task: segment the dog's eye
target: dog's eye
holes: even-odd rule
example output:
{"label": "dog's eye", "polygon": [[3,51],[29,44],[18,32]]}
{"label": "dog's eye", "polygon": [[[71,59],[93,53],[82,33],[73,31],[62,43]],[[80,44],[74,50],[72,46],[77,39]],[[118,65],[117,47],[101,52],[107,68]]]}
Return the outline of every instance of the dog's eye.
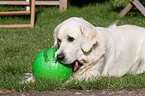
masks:
{"label": "dog's eye", "polygon": [[68,38],[67,38],[69,42],[73,42],[74,40],[74,38],[69,36]]}
{"label": "dog's eye", "polygon": [[57,39],[60,44],[61,40],[58,38],[59,39]]}

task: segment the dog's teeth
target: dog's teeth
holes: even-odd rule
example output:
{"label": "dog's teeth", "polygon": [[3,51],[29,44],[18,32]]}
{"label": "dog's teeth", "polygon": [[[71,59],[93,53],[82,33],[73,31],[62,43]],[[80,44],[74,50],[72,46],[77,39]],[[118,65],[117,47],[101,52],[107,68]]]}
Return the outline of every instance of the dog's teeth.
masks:
{"label": "dog's teeth", "polygon": [[82,64],[84,64],[86,62],[82,61],[78,61]]}

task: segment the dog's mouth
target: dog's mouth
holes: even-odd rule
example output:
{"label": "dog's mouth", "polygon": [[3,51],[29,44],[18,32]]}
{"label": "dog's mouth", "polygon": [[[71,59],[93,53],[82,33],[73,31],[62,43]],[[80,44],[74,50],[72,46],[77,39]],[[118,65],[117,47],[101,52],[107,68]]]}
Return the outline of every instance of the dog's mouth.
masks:
{"label": "dog's mouth", "polygon": [[79,61],[77,60],[73,62],[72,65],[73,71],[77,71],[84,63],[84,61]]}

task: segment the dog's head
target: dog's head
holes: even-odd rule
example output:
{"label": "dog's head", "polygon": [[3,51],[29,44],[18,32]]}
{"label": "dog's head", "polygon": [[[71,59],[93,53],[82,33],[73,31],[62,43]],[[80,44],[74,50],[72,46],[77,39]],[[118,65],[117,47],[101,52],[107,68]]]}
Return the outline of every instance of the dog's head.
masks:
{"label": "dog's head", "polygon": [[54,39],[55,37],[54,47],[59,49],[55,52],[55,56],[59,62],[63,63],[64,64],[74,64],[74,71],[81,65],[86,62],[85,59],[87,54],[86,53],[90,51],[95,43],[97,42],[96,32],[95,27],[88,22],[81,18],[73,17],[72,17],[63,22],[56,27],[54,31]]}

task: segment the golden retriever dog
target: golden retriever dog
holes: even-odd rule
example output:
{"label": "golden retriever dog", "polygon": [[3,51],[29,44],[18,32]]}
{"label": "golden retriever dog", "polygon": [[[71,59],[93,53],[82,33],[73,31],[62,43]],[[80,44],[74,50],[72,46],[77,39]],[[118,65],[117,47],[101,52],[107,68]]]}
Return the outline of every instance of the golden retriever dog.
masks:
{"label": "golden retriever dog", "polygon": [[99,27],[95,27],[91,24],[83,19],[81,18],[73,17],[66,20],[57,26],[54,31],[54,39],[55,37],[54,47],[58,48],[58,49],[55,54],[55,56],[60,63],[65,64],[72,64],[73,66],[73,74],[72,78],[74,78],[80,80],[84,80],[82,79],[88,80],[88,79],[93,77],[97,78],[100,76],[122,76],[128,73],[132,74],[136,74],[143,73],[145,69],[145,28],[140,27],[133,25],[127,25],[117,26],[113,25],[107,28]]}

